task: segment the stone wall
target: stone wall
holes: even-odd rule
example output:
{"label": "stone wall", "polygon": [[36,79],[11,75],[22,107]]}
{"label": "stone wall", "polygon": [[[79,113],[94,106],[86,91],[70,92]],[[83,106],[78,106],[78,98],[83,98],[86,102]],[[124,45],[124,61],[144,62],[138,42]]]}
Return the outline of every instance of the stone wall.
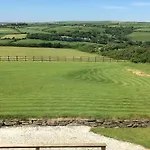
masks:
{"label": "stone wall", "polygon": [[8,119],[0,120],[0,127],[11,126],[83,126],[81,125],[85,126],[98,127],[98,126],[106,128],[134,128],[141,127],[143,128],[150,127],[150,119],[136,120],[114,120],[96,119],[79,119],[60,118],[56,119]]}

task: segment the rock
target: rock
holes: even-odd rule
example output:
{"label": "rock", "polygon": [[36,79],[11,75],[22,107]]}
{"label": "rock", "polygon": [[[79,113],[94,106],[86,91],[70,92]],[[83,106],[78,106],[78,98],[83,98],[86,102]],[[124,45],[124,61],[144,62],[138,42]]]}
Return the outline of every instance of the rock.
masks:
{"label": "rock", "polygon": [[0,120],[0,129],[3,125],[4,123],[4,120]]}
{"label": "rock", "polygon": [[129,128],[133,127],[133,124],[132,123],[130,124],[128,124],[127,127],[131,127]]}
{"label": "rock", "polygon": [[5,126],[14,126],[18,125],[18,121],[12,120],[5,120],[4,123]]}

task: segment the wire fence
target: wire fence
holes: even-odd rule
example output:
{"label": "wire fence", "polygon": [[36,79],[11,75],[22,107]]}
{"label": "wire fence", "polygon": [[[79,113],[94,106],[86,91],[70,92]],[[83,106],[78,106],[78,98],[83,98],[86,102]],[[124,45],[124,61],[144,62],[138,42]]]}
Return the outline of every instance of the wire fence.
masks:
{"label": "wire fence", "polygon": [[82,56],[76,57],[78,56],[72,57],[67,57],[63,56],[65,57],[59,56],[32,56],[33,57],[27,56],[0,56],[0,61],[25,61],[40,62],[60,62],[58,61],[63,62],[125,62],[128,60],[122,60],[116,59],[118,60],[114,59],[100,56],[93,57],[95,56],[90,57],[92,56],[88,57],[86,56]]}

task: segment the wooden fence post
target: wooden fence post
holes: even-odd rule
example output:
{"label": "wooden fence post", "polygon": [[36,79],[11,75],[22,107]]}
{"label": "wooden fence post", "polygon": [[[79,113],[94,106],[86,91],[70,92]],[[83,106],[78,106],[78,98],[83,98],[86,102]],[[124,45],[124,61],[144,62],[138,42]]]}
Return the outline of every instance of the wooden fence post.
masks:
{"label": "wooden fence post", "polygon": [[41,60],[43,63],[43,57],[41,55]]}
{"label": "wooden fence post", "polygon": [[35,58],[34,55],[32,60],[35,61]]}
{"label": "wooden fence post", "polygon": [[75,60],[74,55],[73,57],[73,63]]}
{"label": "wooden fence post", "polygon": [[49,63],[51,60],[51,56],[49,56]]}
{"label": "wooden fence post", "polygon": [[10,61],[9,55],[8,57],[8,61]]}
{"label": "wooden fence post", "polygon": [[18,61],[18,56],[16,56],[16,61]]}
{"label": "wooden fence post", "polygon": [[80,62],[82,62],[82,56],[80,56]]}
{"label": "wooden fence post", "polygon": [[26,59],[26,55],[25,57],[25,61],[28,61]]}

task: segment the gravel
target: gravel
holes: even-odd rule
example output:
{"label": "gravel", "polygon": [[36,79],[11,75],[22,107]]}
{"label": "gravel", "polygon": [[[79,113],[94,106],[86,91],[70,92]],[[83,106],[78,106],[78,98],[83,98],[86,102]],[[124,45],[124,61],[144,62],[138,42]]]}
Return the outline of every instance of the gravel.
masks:
{"label": "gravel", "polygon": [[106,143],[107,145],[107,150],[145,150],[144,147],[133,144],[126,142],[124,142],[98,135],[91,132],[90,131],[90,127],[84,126],[68,126],[62,127],[59,126],[55,127],[10,127],[0,128],[0,145],[46,145],[55,144],[74,143]]}

